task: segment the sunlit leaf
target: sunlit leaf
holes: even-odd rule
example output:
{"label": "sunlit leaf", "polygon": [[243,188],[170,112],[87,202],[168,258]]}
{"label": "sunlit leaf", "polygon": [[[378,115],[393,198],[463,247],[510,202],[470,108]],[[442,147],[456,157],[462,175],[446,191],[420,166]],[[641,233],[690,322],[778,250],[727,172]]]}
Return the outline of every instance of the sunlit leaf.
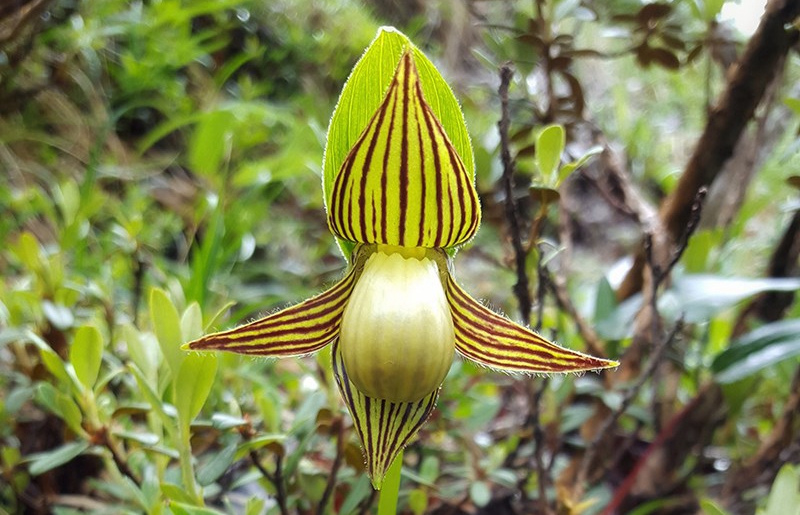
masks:
{"label": "sunlit leaf", "polygon": [[81,384],[88,390],[92,390],[98,375],[102,359],[103,347],[102,336],[96,327],[87,325],[79,328],[76,332],[70,351],[70,359],[76,375]]}
{"label": "sunlit leaf", "polygon": [[185,355],[180,348],[183,341],[181,330],[180,315],[165,291],[158,288],[152,288],[150,296],[150,314],[160,348],[173,375],[178,373]]}
{"label": "sunlit leaf", "polygon": [[555,186],[557,176],[556,174],[565,145],[565,133],[564,128],[560,125],[551,125],[546,127],[539,133],[536,143],[536,149],[535,162],[544,183],[550,186]]}

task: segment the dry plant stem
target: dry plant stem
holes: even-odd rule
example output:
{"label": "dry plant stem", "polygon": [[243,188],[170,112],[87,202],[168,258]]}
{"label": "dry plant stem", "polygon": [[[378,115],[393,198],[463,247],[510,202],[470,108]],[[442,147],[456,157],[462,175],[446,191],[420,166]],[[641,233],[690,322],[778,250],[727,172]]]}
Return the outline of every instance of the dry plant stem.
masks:
{"label": "dry plant stem", "polygon": [[[513,289],[514,293],[518,300],[522,323],[529,324],[532,307],[528,275],[526,270],[527,252],[522,240],[522,232],[514,196],[514,163],[510,153],[509,132],[510,119],[508,101],[508,93],[513,72],[509,63],[500,67],[500,85],[498,91],[501,102],[501,118],[498,124],[501,148],[501,158],[503,166],[503,182],[505,194],[505,211],[515,258],[517,281]],[[546,383],[542,383],[537,390],[535,380],[528,380],[528,388],[534,388],[534,393],[530,398],[530,412],[527,425],[532,428],[534,436],[534,457],[538,479],[540,512],[549,513],[546,490],[549,479],[543,462],[541,445],[543,438],[539,420],[539,403]],[[540,280],[540,305],[543,305],[544,290]],[[538,318],[538,326],[541,326],[541,311]]]}
{"label": "dry plant stem", "polygon": [[281,515],[290,515],[286,503],[286,495],[284,481],[282,471],[282,456],[276,453],[276,462],[275,473],[271,474],[261,463],[257,453],[253,450],[248,454],[252,462],[262,475],[266,479],[275,486],[276,490],[275,498],[279,508]]}
{"label": "dry plant stem", "polygon": [[[674,240],[680,236],[690,217],[691,204],[697,191],[713,182],[732,153],[746,125],[751,119],[768,86],[784,61],[784,57],[798,40],[798,30],[786,26],[793,23],[800,14],[800,3],[795,0],[774,0],[769,2],[756,32],[749,41],[742,57],[736,65],[724,91],[716,105],[711,111],[705,128],[674,191],[666,198],[659,212],[659,217],[667,231],[668,238]],[[618,299],[626,299],[640,290],[643,283],[643,271],[646,264],[645,256],[640,252],[617,292]]]}
{"label": "dry plant stem", "polygon": [[[691,215],[675,250],[664,268],[657,262],[652,252],[653,244],[652,234],[646,234],[644,248],[648,260],[652,283],[648,300],[648,306],[642,309],[650,309],[651,317],[650,322],[650,342],[658,342],[650,356],[648,363],[633,386],[627,390],[619,407],[608,416],[589,445],[582,459],[578,477],[579,484],[584,484],[588,478],[589,470],[601,446],[608,436],[619,418],[628,408],[648,380],[652,378],[662,360],[665,351],[674,340],[683,325],[682,317],[677,320],[669,334],[666,338],[658,338],[659,319],[657,303],[659,287],[683,254],[690,238],[698,226],[702,210],[702,204],[707,192],[706,188],[700,188],[695,197],[690,211]],[[600,475],[605,472],[606,466],[602,466]]]}
{"label": "dry plant stem", "polygon": [[[582,460],[579,475],[579,483],[583,484],[588,478],[589,468],[594,460],[600,447],[607,437],[620,417],[625,413],[644,385],[659,365],[665,351],[670,345],[683,327],[683,320],[679,319],[674,325],[668,336],[660,341],[651,355],[647,366],[634,385],[626,391],[618,408],[608,416],[587,449]],[[609,465],[604,465],[595,475],[599,477],[604,475]]]}
{"label": "dry plant stem", "polygon": [[512,246],[515,254],[515,259],[517,282],[514,286],[513,291],[518,300],[520,313],[524,323],[529,323],[532,304],[529,288],[529,281],[526,270],[526,253],[522,241],[520,224],[514,197],[514,163],[511,157],[508,134],[510,122],[508,102],[508,92],[513,72],[509,64],[504,64],[500,69],[500,85],[498,91],[501,102],[501,118],[498,124],[501,148],[501,158],[503,166],[503,173],[502,178],[505,196],[505,213],[509,228]]}
{"label": "dry plant stem", "polygon": [[556,300],[557,304],[560,309],[568,314],[575,324],[581,336],[585,343],[586,349],[590,354],[600,357],[604,357],[605,355],[600,339],[589,323],[581,316],[571,299],[563,283],[557,279],[553,277],[546,267],[544,267],[544,273],[540,276],[552,293]]}
{"label": "dry plant stem", "polygon": [[335,486],[338,472],[343,460],[345,449],[345,443],[344,432],[345,434],[344,424],[340,417],[333,422],[333,428],[336,433],[336,454],[329,473],[326,486],[317,508],[317,515],[324,515],[326,507]]}

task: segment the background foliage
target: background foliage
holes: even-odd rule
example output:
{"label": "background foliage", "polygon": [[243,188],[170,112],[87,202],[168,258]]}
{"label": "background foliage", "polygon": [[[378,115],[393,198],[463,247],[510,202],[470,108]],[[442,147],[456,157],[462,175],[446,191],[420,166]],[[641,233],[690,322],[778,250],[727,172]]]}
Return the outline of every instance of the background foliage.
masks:
{"label": "background foliage", "polygon": [[[400,507],[405,513],[780,513],[799,504],[800,309],[793,299],[798,288],[798,53],[787,53],[730,160],[709,189],[699,224],[687,245],[666,246],[679,260],[669,275],[622,295],[620,285],[635,253],[661,235],[657,208],[675,189],[749,38],[726,21],[731,2],[703,0],[664,3],[561,1],[544,2],[225,1],[19,0],[0,5],[0,395],[0,513],[371,513],[375,505],[356,438],[331,381],[329,354],[273,363],[227,355],[204,357],[181,353],[178,345],[212,328],[226,327],[307,296],[339,277],[344,266],[325,224],[320,182],[325,130],[337,96],[350,69],[382,23],[397,25],[432,57],[461,99],[471,133],[485,222],[477,238],[458,254],[458,280],[489,303],[525,320],[569,347],[623,359],[619,371],[580,377],[524,378],[500,376],[456,360],[433,418],[406,453]],[[515,70],[506,90],[508,146],[501,145],[500,65],[509,60]],[[501,156],[505,149],[515,165],[512,186]],[[520,227],[508,230],[509,205]]]}

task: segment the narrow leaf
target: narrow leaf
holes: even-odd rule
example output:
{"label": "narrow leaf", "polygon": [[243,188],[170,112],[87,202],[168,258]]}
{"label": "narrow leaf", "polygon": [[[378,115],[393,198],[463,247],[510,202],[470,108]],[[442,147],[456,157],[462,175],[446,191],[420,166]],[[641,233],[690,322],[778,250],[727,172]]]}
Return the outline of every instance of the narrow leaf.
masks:
{"label": "narrow leaf", "polygon": [[150,315],[160,347],[173,376],[180,370],[181,363],[185,355],[179,350],[183,340],[181,331],[180,318],[177,310],[169,298],[166,292],[158,288],[152,288],[150,296]]}
{"label": "narrow leaf", "polygon": [[575,372],[617,367],[617,362],[594,357],[561,347],[550,342],[533,332],[491,311],[469,296],[455,281],[452,277],[448,277],[446,293],[452,310],[456,341],[456,350],[465,357],[485,366],[506,371],[532,373]]}
{"label": "narrow leaf", "polygon": [[432,412],[438,396],[438,389],[434,390],[431,394],[418,401],[409,403],[394,403],[379,399],[371,398],[358,391],[349,379],[343,363],[341,351],[337,340],[333,345],[333,369],[337,385],[350,413],[365,452],[368,473],[375,489],[380,490],[386,472],[397,456],[416,434]]}
{"label": "narrow leaf", "polygon": [[90,447],[89,443],[85,441],[75,441],[63,445],[53,450],[28,456],[27,459],[30,460],[29,471],[32,476],[37,476],[67,463],[82,453]]}
{"label": "narrow leaf", "polygon": [[303,302],[248,324],[229,330],[208,335],[184,345],[184,350],[225,350],[238,353],[277,357],[295,356],[312,353],[327,345],[338,333],[341,316],[355,281],[355,268],[352,268],[344,278],[328,290]]}

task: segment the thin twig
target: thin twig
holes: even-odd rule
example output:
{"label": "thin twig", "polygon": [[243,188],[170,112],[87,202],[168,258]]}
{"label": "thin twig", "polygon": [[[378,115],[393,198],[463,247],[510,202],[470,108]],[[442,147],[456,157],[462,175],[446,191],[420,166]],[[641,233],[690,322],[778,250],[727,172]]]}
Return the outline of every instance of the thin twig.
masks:
{"label": "thin twig", "polygon": [[332,428],[335,432],[336,436],[336,455],[332,464],[325,489],[318,505],[317,511],[317,515],[323,515],[336,483],[338,471],[342,463],[345,451],[344,424],[340,417],[333,421]]}
{"label": "thin twig", "polygon": [[503,166],[503,174],[502,178],[505,195],[505,214],[508,222],[512,246],[515,254],[517,282],[512,289],[518,300],[521,317],[524,323],[529,323],[532,304],[529,288],[529,281],[526,270],[526,255],[521,236],[521,230],[514,195],[514,163],[510,152],[509,129],[510,121],[508,103],[508,91],[513,74],[513,70],[509,64],[503,64],[500,69],[500,85],[498,91],[501,102],[501,118],[498,124],[501,148],[501,158]]}
{"label": "thin twig", "polygon": [[377,497],[378,491],[373,489],[369,489],[371,490],[370,496],[362,502],[360,506],[359,515],[366,515],[370,512],[371,508],[375,501]]}
{"label": "thin twig", "polygon": [[647,366],[634,385],[626,391],[620,404],[605,420],[585,452],[581,465],[579,476],[580,483],[586,482],[588,470],[601,444],[606,438],[619,418],[626,412],[632,402],[658,366],[665,350],[669,347],[683,326],[683,319],[679,318],[674,325],[668,336],[661,340],[651,355]]}
{"label": "thin twig", "polygon": [[281,515],[290,515],[286,503],[286,495],[283,477],[282,476],[282,455],[276,452],[276,465],[274,474],[270,473],[261,463],[259,458],[255,450],[250,450],[249,455],[252,462],[266,480],[273,484],[276,490],[275,498],[280,510]]}
{"label": "thin twig", "polygon": [[[584,483],[587,479],[589,468],[594,460],[601,445],[606,439],[619,418],[628,408],[648,380],[657,381],[654,377],[665,351],[672,343],[683,325],[683,315],[679,318],[666,338],[659,338],[659,317],[657,304],[659,287],[679,260],[688,245],[688,241],[698,226],[702,211],[703,201],[706,197],[707,189],[703,187],[697,193],[691,208],[691,215],[676,248],[665,266],[660,265],[653,253],[653,233],[645,233],[644,249],[650,272],[652,284],[647,304],[643,309],[650,309],[650,342],[657,342],[645,368],[634,385],[626,391],[621,404],[605,420],[585,452],[581,464],[578,477],[580,483]],[[606,470],[605,466],[600,470]]]}

